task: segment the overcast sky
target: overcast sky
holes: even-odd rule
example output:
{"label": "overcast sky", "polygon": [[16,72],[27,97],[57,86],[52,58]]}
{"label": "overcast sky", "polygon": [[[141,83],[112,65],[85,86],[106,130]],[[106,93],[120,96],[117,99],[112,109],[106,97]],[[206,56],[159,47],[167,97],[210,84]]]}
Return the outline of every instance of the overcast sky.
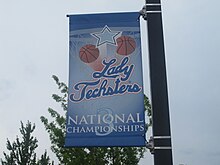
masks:
{"label": "overcast sky", "polygon": [[[67,14],[81,14],[106,12],[139,11],[144,4],[145,0],[71,0],[64,1],[58,0],[0,0],[0,114],[0,158],[4,157],[2,153],[5,149],[6,139],[14,140],[19,131],[20,121],[26,123],[27,119],[36,124],[37,128],[34,134],[39,139],[39,145],[38,152],[41,153],[46,149],[53,158],[54,156],[49,150],[50,144],[48,136],[40,119],[40,115],[49,116],[46,108],[51,107],[56,108],[60,107],[52,100],[51,95],[57,92],[56,86],[51,77],[54,73],[64,82],[68,82],[68,21]],[[167,0],[162,2],[163,22],[166,54],[170,108],[173,154],[174,164],[201,165],[220,165],[220,146],[218,141],[220,138],[220,126],[219,122],[220,114],[220,103],[219,99],[220,87],[220,53],[219,49],[220,45],[220,22],[219,20],[220,12],[219,8],[220,4],[219,0],[208,1],[208,0]],[[145,93],[149,96],[149,84],[147,54],[147,43],[143,42],[144,69],[145,89]],[[140,165],[152,165],[152,155],[147,152]],[[146,39],[146,22],[142,21],[142,37],[143,41]]]}

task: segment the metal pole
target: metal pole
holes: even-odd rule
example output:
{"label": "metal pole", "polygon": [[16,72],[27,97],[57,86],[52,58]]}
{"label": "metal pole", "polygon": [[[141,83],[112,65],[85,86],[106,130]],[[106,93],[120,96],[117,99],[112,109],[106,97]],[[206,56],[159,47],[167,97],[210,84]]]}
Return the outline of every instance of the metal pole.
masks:
{"label": "metal pole", "polygon": [[154,152],[154,165],[173,165],[172,155],[171,138],[170,123],[169,112],[168,97],[167,84],[166,71],[165,56],[164,45],[163,32],[162,21],[161,8],[161,4],[160,0],[146,0],[146,7],[145,5],[146,10],[145,19],[147,19],[148,40],[149,52],[150,73],[151,89],[151,93],[153,113],[153,130]]}

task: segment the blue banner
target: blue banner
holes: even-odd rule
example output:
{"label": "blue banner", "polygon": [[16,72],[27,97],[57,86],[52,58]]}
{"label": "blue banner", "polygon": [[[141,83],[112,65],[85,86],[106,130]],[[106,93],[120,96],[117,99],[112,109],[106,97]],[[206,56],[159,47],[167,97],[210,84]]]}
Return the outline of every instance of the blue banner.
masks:
{"label": "blue banner", "polygon": [[69,92],[66,130],[65,147],[119,146],[145,146],[145,126],[144,103],[142,69],[139,13],[135,12],[127,13],[96,14],[80,15],[69,15],[70,22],[69,27]]}

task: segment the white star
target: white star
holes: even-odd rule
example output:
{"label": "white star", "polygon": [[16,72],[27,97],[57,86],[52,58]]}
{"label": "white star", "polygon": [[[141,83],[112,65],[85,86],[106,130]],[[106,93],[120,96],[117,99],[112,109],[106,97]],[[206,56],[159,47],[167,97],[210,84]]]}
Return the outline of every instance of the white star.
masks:
{"label": "white star", "polygon": [[91,35],[95,37],[96,39],[97,37],[97,41],[96,45],[97,47],[103,44],[111,44],[117,46],[116,39],[117,35],[118,35],[122,32],[115,31],[111,31],[109,27],[106,24],[104,28],[103,28],[101,32],[91,33]]}

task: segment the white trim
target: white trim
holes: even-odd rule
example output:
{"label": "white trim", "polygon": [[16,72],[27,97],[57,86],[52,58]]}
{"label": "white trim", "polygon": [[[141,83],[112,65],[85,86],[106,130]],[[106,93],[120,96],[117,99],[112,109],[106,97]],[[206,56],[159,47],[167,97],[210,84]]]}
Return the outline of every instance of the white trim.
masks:
{"label": "white trim", "polygon": [[145,4],[148,6],[161,6],[161,4]]}
{"label": "white trim", "polygon": [[168,139],[172,137],[170,136],[155,136],[152,138],[157,139]]}
{"label": "white trim", "polygon": [[154,149],[161,149],[168,150],[173,148],[171,147],[154,147]]}
{"label": "white trim", "polygon": [[161,11],[147,11],[147,13],[161,13]]}

